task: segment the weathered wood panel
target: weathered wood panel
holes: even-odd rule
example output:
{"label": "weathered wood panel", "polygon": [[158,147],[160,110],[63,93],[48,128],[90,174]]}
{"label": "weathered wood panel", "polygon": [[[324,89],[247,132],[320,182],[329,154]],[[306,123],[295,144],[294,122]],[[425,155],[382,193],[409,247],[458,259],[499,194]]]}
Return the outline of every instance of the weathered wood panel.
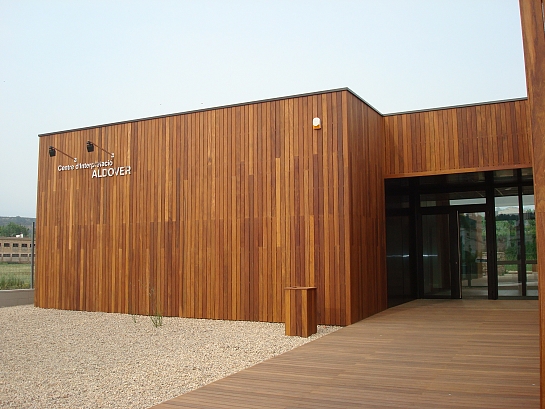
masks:
{"label": "weathered wood panel", "polygon": [[534,187],[536,218],[536,233],[538,245],[538,262],[539,280],[541,284],[539,288],[540,312],[540,336],[541,354],[540,359],[541,376],[540,380],[541,394],[541,407],[545,407],[545,288],[543,284],[545,279],[545,245],[543,245],[545,238],[545,109],[545,21],[543,0],[520,0],[520,7],[523,38],[528,96],[533,146],[533,161]]}
{"label": "weathered wood panel", "polygon": [[385,131],[385,177],[399,177],[468,171],[531,167],[532,163],[530,121],[530,114],[527,100],[512,101],[393,115],[384,117]]}
{"label": "weathered wood panel", "polygon": [[[353,127],[366,119],[365,106],[347,91],[337,91],[116,124],[41,136],[40,141],[38,204],[38,244],[36,304],[40,307],[241,320],[284,321],[283,288],[290,286],[317,286],[318,322],[345,325],[362,316],[363,307],[351,318],[351,295],[351,279],[364,273],[360,264],[352,262],[350,241],[351,211],[355,209],[361,228],[354,251],[370,251],[370,255],[358,256],[367,261],[383,255],[370,243],[362,246],[363,234],[372,233],[377,237],[381,220],[372,214],[382,205],[379,156],[380,146],[375,146],[379,114],[373,114],[373,139],[367,140],[362,132]],[[74,164],[61,154],[49,159],[47,152],[49,144],[79,158],[79,163],[109,160],[108,155],[98,149],[89,154],[85,149],[87,139],[116,154],[112,165],[104,169],[131,166],[131,175],[93,178],[91,169],[58,171],[58,166]],[[365,165],[373,172],[368,178],[379,198],[365,210],[366,219],[359,220],[363,196],[357,193],[358,202],[350,203],[350,189],[368,188],[365,178],[350,184],[351,174],[359,178],[368,170]],[[378,311],[374,283],[365,295],[366,315]],[[348,160],[350,144],[365,154],[369,162],[356,158],[356,150]],[[323,124],[322,130],[312,130],[312,117],[321,117]],[[379,268],[382,262],[376,259],[369,268]],[[346,126],[349,114],[357,118]],[[350,275],[351,268],[357,268],[357,276]]]}

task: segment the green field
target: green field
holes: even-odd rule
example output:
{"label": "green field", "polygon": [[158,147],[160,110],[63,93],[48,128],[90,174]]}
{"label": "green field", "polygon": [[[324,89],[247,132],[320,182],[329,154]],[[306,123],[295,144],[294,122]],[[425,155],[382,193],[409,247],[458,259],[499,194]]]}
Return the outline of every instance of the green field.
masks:
{"label": "green field", "polygon": [[30,288],[31,268],[31,264],[26,264],[10,263],[0,262],[0,290],[19,289],[26,288]]}

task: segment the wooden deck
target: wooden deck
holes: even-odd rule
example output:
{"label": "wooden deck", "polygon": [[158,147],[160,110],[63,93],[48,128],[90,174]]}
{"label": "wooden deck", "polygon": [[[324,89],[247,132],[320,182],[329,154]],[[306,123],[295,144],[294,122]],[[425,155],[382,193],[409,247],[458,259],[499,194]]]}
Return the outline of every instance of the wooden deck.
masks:
{"label": "wooden deck", "polygon": [[195,408],[451,408],[539,408],[539,326],[538,301],[520,300],[499,301],[475,300],[418,300],[388,310],[277,357],[201,388],[158,405],[155,409]]}

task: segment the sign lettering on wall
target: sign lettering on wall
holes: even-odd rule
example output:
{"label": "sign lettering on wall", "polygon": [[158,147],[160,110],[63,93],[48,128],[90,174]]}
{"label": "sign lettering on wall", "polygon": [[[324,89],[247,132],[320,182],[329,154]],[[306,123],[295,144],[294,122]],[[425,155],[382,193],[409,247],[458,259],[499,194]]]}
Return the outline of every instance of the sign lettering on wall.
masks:
{"label": "sign lettering on wall", "polygon": [[123,166],[113,167],[113,160],[101,162],[83,163],[78,163],[74,165],[59,165],[57,168],[58,172],[71,171],[83,170],[87,169],[92,170],[91,178],[99,178],[131,175],[131,166]]}

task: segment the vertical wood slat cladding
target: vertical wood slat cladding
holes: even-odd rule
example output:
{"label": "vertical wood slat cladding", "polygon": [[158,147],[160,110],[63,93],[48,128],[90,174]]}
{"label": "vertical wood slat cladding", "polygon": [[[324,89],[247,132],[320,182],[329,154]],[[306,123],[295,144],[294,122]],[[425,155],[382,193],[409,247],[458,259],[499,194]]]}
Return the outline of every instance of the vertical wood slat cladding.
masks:
{"label": "vertical wood slat cladding", "polygon": [[350,242],[350,253],[347,257],[346,265],[350,265],[350,303],[345,308],[350,309],[351,321],[355,322],[381,311],[387,308],[386,248],[384,188],[383,177],[384,124],[382,116],[351,94],[346,94],[348,111],[347,117],[343,122],[347,127],[348,143],[345,147],[348,159],[346,180],[350,180],[349,187],[350,194],[346,203],[345,214],[349,214],[351,219],[346,232],[346,240]]}
{"label": "vertical wood slat cladding", "polygon": [[[542,284],[545,279],[545,246],[543,245],[545,237],[545,107],[545,24],[544,5],[542,0],[519,0],[526,72],[526,81],[528,92],[529,114],[532,134],[533,152],[534,193],[536,217],[536,233],[538,245],[538,263],[539,279]],[[541,407],[545,407],[545,285],[539,285],[540,319],[540,396]]]}
{"label": "vertical wood slat cladding", "polygon": [[[347,91],[338,91],[150,119],[42,136],[40,142],[37,240],[38,244],[36,306],[52,308],[238,320],[284,321],[284,288],[290,286],[317,286],[318,323],[345,325],[385,308],[385,287],[377,277],[367,289],[368,274],[385,277],[383,219],[383,198],[381,172],[380,117]],[[91,179],[90,169],[57,172],[57,166],[71,164],[62,154],[50,159],[46,151],[50,144],[79,158],[82,163],[108,159],[107,155],[98,149],[91,153],[84,151],[87,139],[115,153],[114,166],[132,166],[132,175]],[[322,117],[323,129],[312,130],[312,117]],[[370,204],[358,189],[371,190],[376,196]],[[354,234],[353,211],[361,225]],[[353,298],[363,297],[353,309]],[[355,257],[352,251],[369,252]]]}
{"label": "vertical wood slat cladding", "polygon": [[528,100],[506,102],[393,115],[384,117],[385,131],[385,177],[394,177],[464,171],[521,167],[530,167],[532,163]]}

